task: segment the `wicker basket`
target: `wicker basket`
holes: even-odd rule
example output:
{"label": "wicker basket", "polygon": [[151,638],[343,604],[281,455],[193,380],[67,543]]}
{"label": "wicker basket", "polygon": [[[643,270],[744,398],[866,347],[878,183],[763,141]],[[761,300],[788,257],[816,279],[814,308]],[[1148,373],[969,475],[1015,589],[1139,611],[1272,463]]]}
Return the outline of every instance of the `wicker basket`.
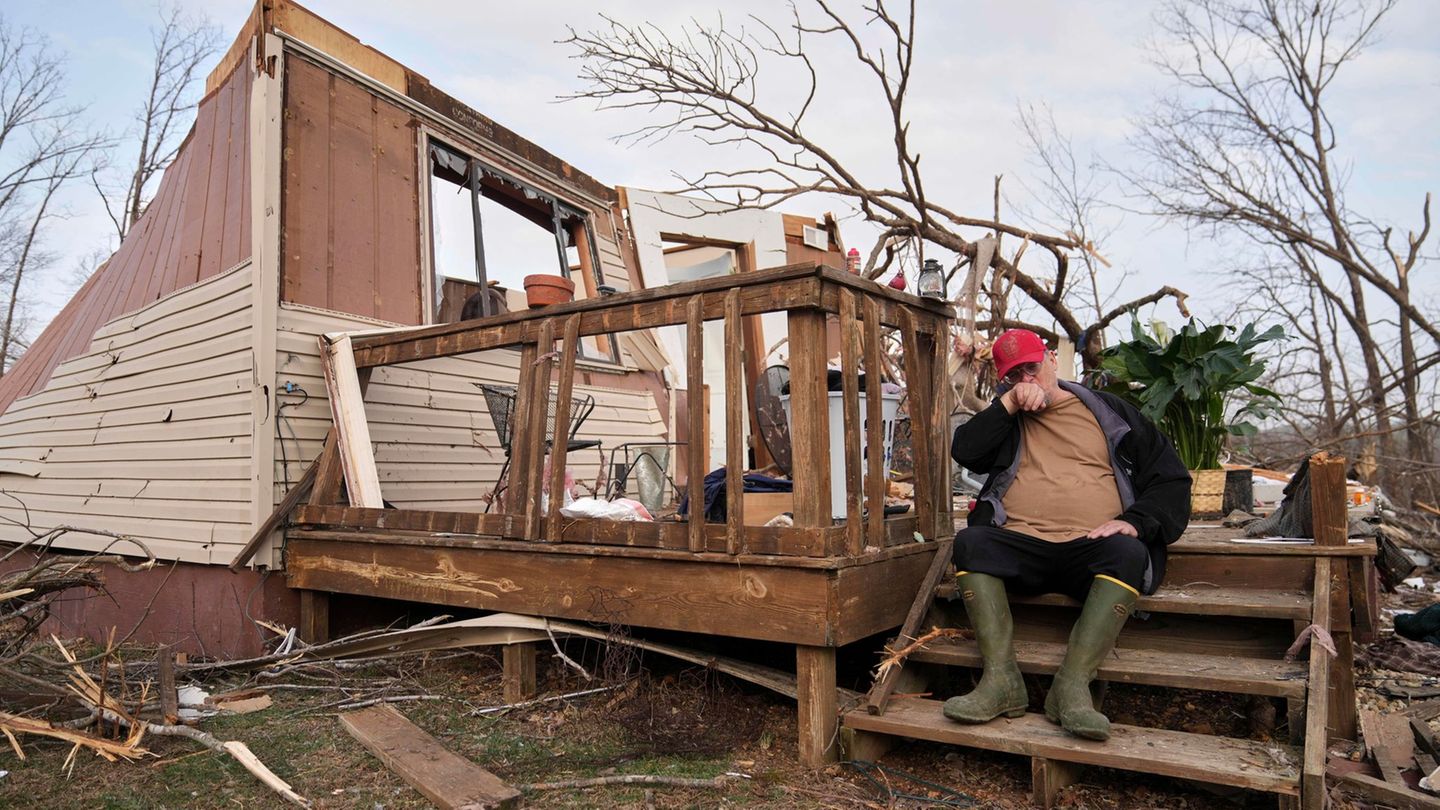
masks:
{"label": "wicker basket", "polygon": [[1191,518],[1220,516],[1222,512],[1226,480],[1226,471],[1222,469],[1191,470],[1193,480]]}

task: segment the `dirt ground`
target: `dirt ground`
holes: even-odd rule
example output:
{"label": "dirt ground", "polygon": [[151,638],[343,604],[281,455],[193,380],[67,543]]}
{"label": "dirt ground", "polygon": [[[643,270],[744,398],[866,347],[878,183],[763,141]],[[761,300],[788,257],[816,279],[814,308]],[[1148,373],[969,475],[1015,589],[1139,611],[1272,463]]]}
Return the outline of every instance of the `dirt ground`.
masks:
{"label": "dirt ground", "polygon": [[[240,686],[265,690],[274,705],[254,713],[216,716],[201,722],[200,727],[222,740],[239,740],[319,808],[424,808],[432,805],[356,743],[336,720],[339,705],[357,695],[417,698],[391,704],[451,749],[517,786],[614,774],[649,774],[707,779],[735,773],[719,787],[698,788],[620,786],[527,792],[528,807],[950,807],[1029,808],[1029,761],[1025,758],[918,742],[900,744],[881,760],[880,768],[845,762],[815,773],[798,765],[794,702],[723,675],[656,656],[589,642],[564,648],[593,678],[588,681],[556,656],[541,651],[541,699],[602,687],[606,691],[487,713],[482,710],[502,705],[498,650],[419,654],[370,663],[361,668],[312,665],[278,678],[239,676],[211,679],[203,685],[213,693]],[[23,739],[26,761],[0,748],[0,807],[93,808],[211,808],[288,806],[234,762],[181,738],[148,738],[150,755],[136,762],[109,763],[82,751],[67,768],[68,745],[31,737]],[[1274,808],[1274,797],[1092,767],[1059,797],[1062,806],[1078,808]],[[1118,686],[1106,698],[1112,720],[1239,736],[1250,735],[1256,704],[1231,696]],[[1390,600],[1391,607],[1414,609],[1440,596],[1415,594]],[[1375,701],[1362,673],[1360,701]],[[154,651],[136,649],[132,660],[153,661]],[[1281,711],[1277,738],[1287,736]]]}

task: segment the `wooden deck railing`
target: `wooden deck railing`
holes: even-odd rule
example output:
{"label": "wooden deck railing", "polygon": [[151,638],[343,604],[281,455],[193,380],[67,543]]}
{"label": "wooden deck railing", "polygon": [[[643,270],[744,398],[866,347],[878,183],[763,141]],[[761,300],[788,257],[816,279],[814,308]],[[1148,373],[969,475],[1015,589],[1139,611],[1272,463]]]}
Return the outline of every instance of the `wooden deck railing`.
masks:
{"label": "wooden deck railing", "polygon": [[[929,540],[951,534],[948,447],[950,401],[946,357],[950,309],[831,268],[798,265],[698,281],[451,324],[322,338],[335,429],[322,452],[310,505],[299,510],[297,523],[389,531],[473,534],[542,543],[580,543],[680,550],[698,554],[772,554],[817,557],[861,555],[867,546],[882,548],[910,541],[917,531]],[[704,521],[704,453],[688,453],[689,521],[630,523],[562,517],[556,497],[542,514],[540,496],[547,437],[566,437],[580,339],[596,335],[684,324],[688,338],[686,391],[691,431],[703,423],[704,321],[723,320],[726,346],[723,358],[727,393],[743,390],[742,317],[784,311],[789,328],[794,527],[745,527],[742,493],[744,402],[731,395],[725,405],[727,521],[722,525]],[[369,368],[499,348],[519,348],[520,364],[506,512],[489,514],[384,509],[361,402]],[[864,367],[873,392],[882,376],[881,330],[899,329],[909,401],[915,488],[913,514],[885,521],[881,396],[867,396],[865,417],[860,414],[859,373]],[[843,424],[829,424],[826,355],[827,321],[838,318],[842,364]],[[844,523],[832,520],[830,431],[843,431]],[[566,442],[551,442],[550,492],[561,491],[566,464]],[[546,425],[547,398],[554,392],[557,424]],[[342,478],[350,505],[338,502]],[[862,460],[861,436],[872,451]]]}

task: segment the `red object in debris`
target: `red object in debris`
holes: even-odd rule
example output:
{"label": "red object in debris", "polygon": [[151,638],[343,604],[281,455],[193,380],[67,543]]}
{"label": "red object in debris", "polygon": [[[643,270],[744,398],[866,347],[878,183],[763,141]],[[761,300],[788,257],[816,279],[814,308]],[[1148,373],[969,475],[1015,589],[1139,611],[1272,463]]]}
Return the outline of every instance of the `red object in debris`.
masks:
{"label": "red object in debris", "polygon": [[857,248],[852,247],[847,254],[848,269],[853,273],[858,273],[860,269],[860,254]]}
{"label": "red object in debris", "polygon": [[976,508],[977,504],[977,500],[972,498],[968,501],[967,508],[967,512],[973,512]]}
{"label": "red object in debris", "polygon": [[902,291],[906,290],[906,280],[903,271],[898,273],[887,283],[891,288]]}

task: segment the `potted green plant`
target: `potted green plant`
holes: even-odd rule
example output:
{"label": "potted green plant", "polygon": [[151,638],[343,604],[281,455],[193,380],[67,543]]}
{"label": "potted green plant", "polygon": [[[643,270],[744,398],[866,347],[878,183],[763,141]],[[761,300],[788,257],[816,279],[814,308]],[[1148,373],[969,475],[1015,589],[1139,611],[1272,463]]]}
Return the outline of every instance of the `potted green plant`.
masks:
{"label": "potted green plant", "polygon": [[1131,401],[1165,433],[1194,477],[1192,513],[1213,514],[1221,511],[1226,481],[1219,458],[1229,436],[1250,437],[1259,430],[1251,420],[1266,417],[1279,403],[1279,395],[1255,382],[1265,371],[1265,362],[1256,356],[1261,344],[1286,338],[1282,327],[1274,326],[1261,333],[1253,323],[1238,329],[1227,325],[1203,326],[1192,319],[1176,333],[1157,320],[1148,331],[1132,319],[1132,340],[1109,347],[1102,354],[1102,371],[1107,382],[1103,389]]}

